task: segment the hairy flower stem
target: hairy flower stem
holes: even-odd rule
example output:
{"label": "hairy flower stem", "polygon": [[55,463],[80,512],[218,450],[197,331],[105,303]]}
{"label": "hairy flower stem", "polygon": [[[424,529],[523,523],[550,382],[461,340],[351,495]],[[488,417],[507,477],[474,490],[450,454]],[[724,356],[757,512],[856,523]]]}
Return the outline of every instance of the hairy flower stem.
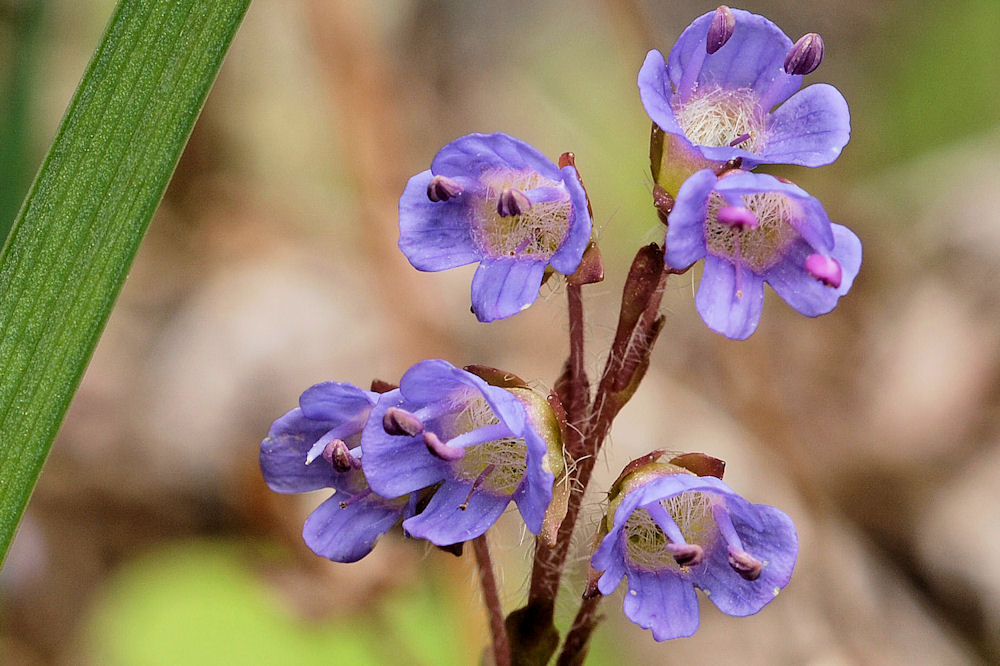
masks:
{"label": "hairy flower stem", "polygon": [[[508,623],[530,624],[536,627],[536,634],[522,638],[541,640],[549,635],[560,581],[584,495],[600,448],[609,431],[614,418],[634,393],[649,366],[650,354],[663,323],[659,310],[667,275],[680,272],[665,267],[662,249],[655,245],[643,247],[636,255],[624,287],[622,305],[617,331],[593,403],[588,404],[589,387],[583,369],[583,311],[579,293],[570,292],[570,354],[564,374],[557,383],[557,391],[567,407],[568,422],[566,451],[569,458],[571,491],[566,515],[561,525],[554,546],[537,539],[528,603],[508,618]],[[595,622],[589,619],[573,636],[575,647],[567,644],[562,653],[569,663],[585,650]]]}
{"label": "hairy flower stem", "polygon": [[485,533],[472,541],[479,572],[480,583],[485,603],[488,613],[493,645],[494,660],[495,666],[511,666],[511,653],[504,621],[504,617]]}
{"label": "hairy flower stem", "polygon": [[578,426],[584,423],[587,417],[587,409],[589,405],[589,383],[584,367],[584,315],[581,285],[571,285],[567,287],[569,318],[570,351],[566,370],[567,380],[564,391],[560,391],[560,397],[567,411],[567,421],[572,426],[567,433],[567,451],[574,460],[583,455],[584,431]]}
{"label": "hairy flower stem", "polygon": [[603,596],[598,594],[583,600],[569,632],[565,640],[557,662],[557,666],[582,666],[588,651],[590,636],[601,618],[596,614]]}

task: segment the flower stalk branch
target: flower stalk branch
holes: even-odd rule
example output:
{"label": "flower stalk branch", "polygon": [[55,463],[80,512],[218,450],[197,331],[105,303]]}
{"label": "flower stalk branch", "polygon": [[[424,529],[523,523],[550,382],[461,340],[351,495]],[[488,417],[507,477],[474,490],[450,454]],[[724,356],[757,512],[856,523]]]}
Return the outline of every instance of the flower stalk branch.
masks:
{"label": "flower stalk branch", "polygon": [[486,535],[485,534],[474,539],[472,543],[479,573],[480,584],[488,616],[492,639],[495,666],[510,666],[511,662],[510,647],[504,621],[504,617]]}

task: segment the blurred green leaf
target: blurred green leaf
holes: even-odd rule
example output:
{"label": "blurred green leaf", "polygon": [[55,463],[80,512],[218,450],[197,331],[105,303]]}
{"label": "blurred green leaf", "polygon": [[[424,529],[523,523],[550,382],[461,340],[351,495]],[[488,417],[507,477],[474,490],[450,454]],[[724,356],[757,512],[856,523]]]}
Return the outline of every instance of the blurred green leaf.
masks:
{"label": "blurred green leaf", "polygon": [[0,256],[0,496],[0,558],[6,551],[53,439],[109,315],[139,245],[250,0],[121,0],[85,73]]}
{"label": "blurred green leaf", "polygon": [[368,664],[385,663],[378,648],[384,641],[362,617],[337,622],[296,619],[250,571],[238,547],[223,544],[193,543],[173,546],[130,562],[112,581],[89,627],[88,639],[91,663],[136,666],[218,664],[293,664],[325,666],[332,664]]}
{"label": "blurred green leaf", "polygon": [[877,132],[880,148],[872,154],[896,162],[981,132],[1000,122],[1000,40],[996,34],[1000,23],[1000,3],[995,0],[957,0],[947,3],[931,3],[917,7],[902,2],[894,8],[878,39],[870,42],[877,51],[870,60],[879,66],[874,78],[885,83],[872,96],[880,105],[879,122],[869,124],[871,132]]}
{"label": "blurred green leaf", "polygon": [[462,635],[460,618],[434,575],[422,576],[420,580],[372,601],[371,608],[365,612],[340,613],[328,619],[300,617],[290,610],[292,604],[258,576],[249,563],[257,560],[245,544],[192,542],[172,545],[131,561],[112,578],[86,628],[87,657],[91,663],[137,666],[220,664],[286,664],[326,666],[333,664],[367,664],[444,666],[469,664],[467,643],[483,637]]}

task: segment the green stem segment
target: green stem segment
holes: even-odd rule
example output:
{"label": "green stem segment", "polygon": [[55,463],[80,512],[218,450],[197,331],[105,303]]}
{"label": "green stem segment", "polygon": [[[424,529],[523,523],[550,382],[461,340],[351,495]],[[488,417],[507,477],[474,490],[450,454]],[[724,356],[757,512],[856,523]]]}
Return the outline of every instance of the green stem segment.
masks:
{"label": "green stem segment", "polygon": [[54,438],[114,304],[142,238],[157,207],[250,0],[121,0],[72,100],[51,147],[19,213],[0,258],[0,560],[4,556]]}

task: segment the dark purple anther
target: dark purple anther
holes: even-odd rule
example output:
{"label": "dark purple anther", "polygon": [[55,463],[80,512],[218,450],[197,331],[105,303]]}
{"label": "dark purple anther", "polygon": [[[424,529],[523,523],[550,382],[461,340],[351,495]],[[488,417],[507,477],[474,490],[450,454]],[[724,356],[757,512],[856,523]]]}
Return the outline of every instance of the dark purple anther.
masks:
{"label": "dark purple anther", "polygon": [[720,208],[717,214],[717,221],[722,224],[740,229],[753,229],[757,227],[759,223],[755,214],[746,208],[741,206],[725,206]]}
{"label": "dark purple anther", "polygon": [[749,133],[744,133],[729,143],[729,147],[735,147],[751,138],[752,135]]}
{"label": "dark purple anther", "polygon": [[716,10],[707,34],[706,41],[706,51],[709,55],[713,54],[724,46],[733,34],[735,26],[735,16],[727,5],[720,5]]}
{"label": "dark purple anther", "polygon": [[361,463],[359,459],[354,457],[344,440],[334,439],[326,445],[322,453],[323,459],[330,463],[334,470],[341,473],[345,473],[361,467]]}
{"label": "dark purple anther", "polygon": [[836,260],[830,257],[819,254],[812,254],[807,257],[805,264],[806,271],[813,277],[829,287],[837,288],[841,285],[842,279],[842,267]]}
{"label": "dark purple anther", "polygon": [[427,188],[427,195],[431,202],[441,202],[446,201],[461,194],[463,190],[461,186],[456,180],[438,175],[432,178]]}
{"label": "dark purple anther", "polygon": [[790,75],[806,75],[817,69],[822,60],[824,52],[824,43],[820,35],[813,33],[808,33],[799,39],[787,53],[784,63],[784,71]]}
{"label": "dark purple anther", "polygon": [[696,566],[702,562],[704,554],[703,548],[695,544],[690,544],[668,543],[665,548],[674,558],[678,565],[683,566]]}
{"label": "dark purple anther", "polygon": [[500,194],[497,205],[497,212],[502,217],[508,217],[521,215],[528,211],[532,207],[532,203],[526,194],[520,190],[515,188],[506,188]]}
{"label": "dark purple anther", "polygon": [[462,458],[465,454],[464,449],[450,446],[445,443],[433,432],[428,431],[423,434],[424,441],[427,448],[430,453],[439,459],[451,462]]}
{"label": "dark purple anther", "polygon": [[383,428],[387,434],[397,436],[406,436],[413,437],[423,432],[424,428],[423,424],[419,418],[411,412],[395,407],[389,407],[383,416]]}
{"label": "dark purple anther", "polygon": [[763,566],[759,560],[748,553],[731,547],[729,550],[728,562],[731,568],[737,572],[740,576],[746,580],[751,581],[757,580],[761,575]]}

